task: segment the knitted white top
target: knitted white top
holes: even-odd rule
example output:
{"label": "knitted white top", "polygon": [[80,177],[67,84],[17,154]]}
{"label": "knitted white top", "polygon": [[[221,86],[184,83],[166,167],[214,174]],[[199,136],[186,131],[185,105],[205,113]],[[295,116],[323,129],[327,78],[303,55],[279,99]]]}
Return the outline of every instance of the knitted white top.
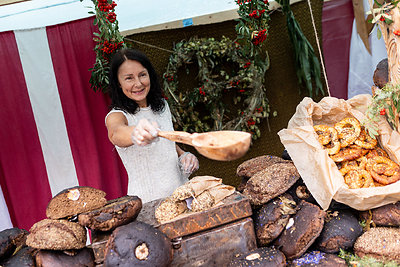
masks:
{"label": "knitted white top", "polygon": [[[177,187],[188,181],[187,177],[182,174],[179,164],[175,143],[164,138],[159,137],[151,144],[144,146],[133,145],[129,147],[121,147],[115,146],[128,174],[128,195],[135,195],[141,198],[143,203],[157,199],[166,197],[172,194]],[[173,127],[170,110],[165,100],[165,107],[162,113],[154,113],[150,107],[142,108],[133,115],[120,110],[111,110],[106,117],[110,114],[116,112],[120,112],[124,114],[127,119],[129,126],[136,125],[140,119],[145,118],[151,122],[156,121],[161,131],[173,131]]]}

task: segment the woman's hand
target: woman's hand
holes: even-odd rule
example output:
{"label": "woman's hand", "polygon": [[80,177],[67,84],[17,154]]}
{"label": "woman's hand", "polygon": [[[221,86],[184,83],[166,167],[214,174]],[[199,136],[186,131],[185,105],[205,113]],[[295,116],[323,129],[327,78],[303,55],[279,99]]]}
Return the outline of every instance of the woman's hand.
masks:
{"label": "woman's hand", "polygon": [[142,146],[149,144],[154,141],[154,139],[158,137],[158,126],[156,122],[154,122],[150,123],[147,119],[141,119],[132,131],[131,136],[133,143],[137,145]]}
{"label": "woman's hand", "polygon": [[185,152],[179,157],[179,161],[181,166],[182,171],[187,174],[190,174],[199,169],[199,162],[196,156],[189,152]]}

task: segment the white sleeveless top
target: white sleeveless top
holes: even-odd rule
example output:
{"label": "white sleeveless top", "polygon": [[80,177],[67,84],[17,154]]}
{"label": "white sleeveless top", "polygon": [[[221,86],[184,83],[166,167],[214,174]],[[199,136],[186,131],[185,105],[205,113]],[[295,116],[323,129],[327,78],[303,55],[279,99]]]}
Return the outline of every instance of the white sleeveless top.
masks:
{"label": "white sleeveless top", "polygon": [[[159,137],[153,143],[143,146],[133,145],[129,147],[121,147],[115,146],[128,174],[128,195],[135,195],[141,198],[143,203],[157,199],[166,197],[172,194],[177,187],[188,181],[187,177],[182,174],[179,164],[178,155],[176,149],[175,143],[164,138]],[[145,118],[151,122],[156,121],[161,131],[174,131],[173,127],[171,115],[169,107],[165,100],[165,107],[162,113],[154,113],[150,107],[142,108],[133,115],[120,110],[113,109],[107,114],[106,119],[109,114],[117,112],[122,112],[127,119],[129,126],[136,125],[140,119]]]}

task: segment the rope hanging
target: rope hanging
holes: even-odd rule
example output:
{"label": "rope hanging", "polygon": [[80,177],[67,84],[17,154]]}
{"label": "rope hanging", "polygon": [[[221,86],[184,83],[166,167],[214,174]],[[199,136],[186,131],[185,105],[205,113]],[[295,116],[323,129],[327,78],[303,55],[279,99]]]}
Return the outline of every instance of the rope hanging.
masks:
{"label": "rope hanging", "polygon": [[310,12],[310,14],[314,31],[316,40],[316,42],[318,49],[321,63],[323,71],[325,81],[329,97],[330,96],[331,96],[330,90],[327,77],[324,61],[322,56],[322,52],[320,46],[320,44],[318,34],[315,23],[312,9],[310,0],[307,0]]}

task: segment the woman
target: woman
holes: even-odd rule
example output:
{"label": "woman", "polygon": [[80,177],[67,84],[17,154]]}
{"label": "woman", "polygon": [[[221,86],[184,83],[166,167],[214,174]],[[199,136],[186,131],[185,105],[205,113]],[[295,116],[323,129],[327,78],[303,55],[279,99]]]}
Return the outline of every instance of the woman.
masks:
{"label": "woman", "polygon": [[106,116],[106,123],[109,139],[115,146],[127,171],[129,179],[128,186],[128,195],[138,195],[144,203],[169,196],[179,186],[188,181],[187,177],[194,171],[198,169],[199,165],[197,158],[192,154],[184,151],[174,142],[158,137],[158,131],[173,131],[173,126],[169,106],[162,96],[162,91],[157,79],[157,75],[152,65],[147,57],[139,51],[131,49],[121,49],[113,57],[110,68],[111,105],[112,109]]}

